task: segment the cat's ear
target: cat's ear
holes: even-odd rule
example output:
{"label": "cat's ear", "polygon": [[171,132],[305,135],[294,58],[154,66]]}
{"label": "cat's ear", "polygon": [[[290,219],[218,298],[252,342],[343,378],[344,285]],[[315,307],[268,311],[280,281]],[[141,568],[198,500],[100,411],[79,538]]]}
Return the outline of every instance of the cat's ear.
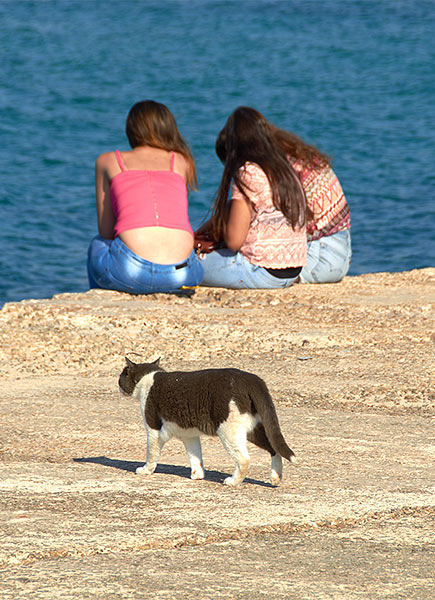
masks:
{"label": "cat's ear", "polygon": [[155,361],[154,360],[152,364],[158,366],[160,366],[160,363],[161,357],[157,358]]}
{"label": "cat's ear", "polygon": [[135,362],[134,364],[127,356],[125,358],[127,366],[130,367],[131,367],[135,366]]}

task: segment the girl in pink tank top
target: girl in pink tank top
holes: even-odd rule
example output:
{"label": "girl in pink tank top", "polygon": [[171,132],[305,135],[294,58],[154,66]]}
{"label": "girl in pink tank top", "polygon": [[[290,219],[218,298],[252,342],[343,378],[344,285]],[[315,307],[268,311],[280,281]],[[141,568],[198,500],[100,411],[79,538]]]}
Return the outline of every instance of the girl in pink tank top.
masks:
{"label": "girl in pink tank top", "polygon": [[87,264],[90,286],[142,294],[157,292],[173,292],[198,286],[203,276],[202,265],[193,250],[193,234],[188,217],[188,189],[194,189],[196,182],[195,166],[192,154],[180,134],[173,116],[167,107],[162,104],[150,100],[136,103],[131,109],[127,118],[126,131],[132,150],[121,155],[119,151],[101,154],[96,161],[96,188],[98,227],[99,235],[94,238],[89,247]]}

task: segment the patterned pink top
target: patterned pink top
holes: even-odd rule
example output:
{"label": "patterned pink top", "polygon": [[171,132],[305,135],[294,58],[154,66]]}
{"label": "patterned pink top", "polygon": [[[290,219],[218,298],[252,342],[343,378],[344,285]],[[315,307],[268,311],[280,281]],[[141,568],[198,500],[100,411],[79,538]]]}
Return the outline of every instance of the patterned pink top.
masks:
{"label": "patterned pink top", "polygon": [[[265,173],[257,164],[248,162],[241,169],[241,177],[244,184],[253,209],[249,231],[240,251],[250,263],[259,266],[278,269],[290,267],[299,267],[305,265],[307,253],[307,238],[305,226],[293,230],[282,212],[276,209],[272,200],[272,193],[269,182]],[[235,199],[244,198],[242,192],[233,184],[231,197]]]}
{"label": "patterned pink top", "polygon": [[290,160],[291,164],[299,174],[306,196],[308,205],[314,213],[314,221],[308,223],[307,228],[308,241],[316,240],[322,237],[331,235],[339,231],[345,230],[350,228],[350,211],[343,192],[342,188],[336,175],[330,166],[314,168],[305,166],[301,161]]}

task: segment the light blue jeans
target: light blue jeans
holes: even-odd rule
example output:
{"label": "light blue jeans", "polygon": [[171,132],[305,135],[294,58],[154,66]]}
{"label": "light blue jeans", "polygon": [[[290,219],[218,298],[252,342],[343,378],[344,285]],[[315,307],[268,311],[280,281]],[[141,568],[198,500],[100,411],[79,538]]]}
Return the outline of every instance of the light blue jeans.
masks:
{"label": "light blue jeans", "polygon": [[300,283],[332,283],[340,281],[348,272],[350,265],[352,251],[351,250],[351,239],[350,228],[308,243],[308,248],[307,261],[300,274]]}
{"label": "light blue jeans", "polygon": [[163,265],[150,262],[133,253],[118,237],[113,240],[104,239],[97,235],[89,245],[87,267],[90,287],[121,291],[133,294],[164,293],[176,292],[186,288],[197,287],[203,278],[203,271],[201,263],[194,252],[182,263],[178,264]]}
{"label": "light blue jeans", "polygon": [[234,289],[264,289],[285,288],[291,286],[297,278],[285,279],[280,279],[273,276],[261,267],[253,265],[239,252],[234,252],[228,249],[220,249],[204,255],[201,261],[204,271],[204,277],[200,286],[219,287]]}

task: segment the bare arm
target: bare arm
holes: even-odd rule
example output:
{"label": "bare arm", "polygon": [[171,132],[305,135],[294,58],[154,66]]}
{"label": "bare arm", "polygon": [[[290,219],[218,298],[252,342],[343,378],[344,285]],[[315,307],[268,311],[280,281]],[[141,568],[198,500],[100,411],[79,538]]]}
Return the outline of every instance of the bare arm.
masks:
{"label": "bare arm", "polygon": [[228,248],[236,253],[243,244],[247,236],[249,229],[253,210],[249,202],[243,198],[233,198],[228,205],[228,216],[225,223],[224,230],[224,239]]}
{"label": "bare arm", "polygon": [[109,153],[98,156],[95,166],[96,201],[98,224],[98,231],[101,237],[108,239],[113,239],[114,235],[115,217],[113,213],[112,204],[110,194],[110,181],[107,168],[109,157]]}
{"label": "bare arm", "polygon": [[[234,198],[226,204],[224,216],[224,229],[223,236],[226,246],[233,251],[238,251],[243,244],[248,233],[253,210],[250,204],[244,199]],[[195,233],[201,235],[207,236],[208,235],[212,236],[213,225],[212,224],[212,219],[209,219],[198,228]]]}

